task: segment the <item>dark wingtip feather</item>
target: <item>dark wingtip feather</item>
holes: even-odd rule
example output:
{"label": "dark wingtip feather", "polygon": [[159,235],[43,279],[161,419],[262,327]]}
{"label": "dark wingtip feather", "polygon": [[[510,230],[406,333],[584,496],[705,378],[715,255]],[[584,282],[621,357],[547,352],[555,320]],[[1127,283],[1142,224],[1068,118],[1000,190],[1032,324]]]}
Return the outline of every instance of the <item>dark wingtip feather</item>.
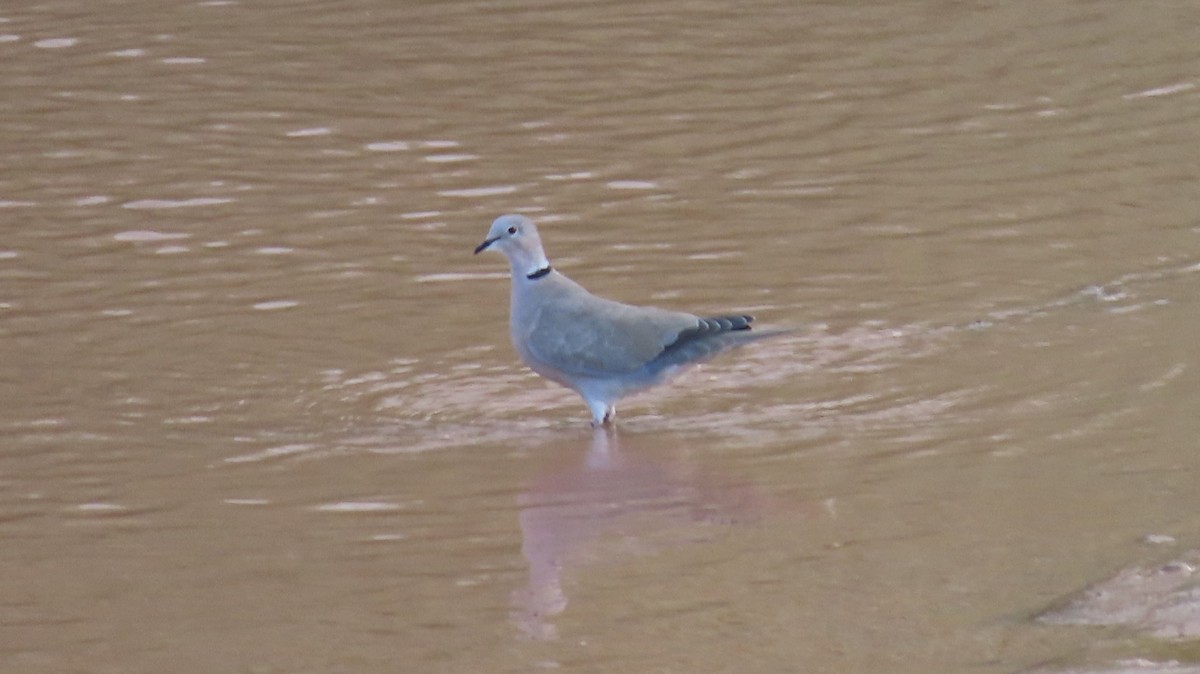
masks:
{"label": "dark wingtip feather", "polygon": [[754,321],[754,317],[750,315],[742,315],[734,317],[732,330],[747,330],[751,329],[750,324]]}
{"label": "dark wingtip feather", "polygon": [[683,331],[678,337],[682,338],[686,335],[693,334],[697,336],[712,334],[718,334],[724,332],[750,329],[750,323],[754,320],[753,316],[744,315],[723,316],[700,318],[698,328]]}
{"label": "dark wingtip feather", "polygon": [[648,365],[655,369],[701,361],[733,345],[729,340],[719,338],[725,333],[737,331],[748,331],[754,319],[751,315],[731,315],[714,317],[700,318],[696,327],[681,332],[671,344],[667,345],[659,355]]}

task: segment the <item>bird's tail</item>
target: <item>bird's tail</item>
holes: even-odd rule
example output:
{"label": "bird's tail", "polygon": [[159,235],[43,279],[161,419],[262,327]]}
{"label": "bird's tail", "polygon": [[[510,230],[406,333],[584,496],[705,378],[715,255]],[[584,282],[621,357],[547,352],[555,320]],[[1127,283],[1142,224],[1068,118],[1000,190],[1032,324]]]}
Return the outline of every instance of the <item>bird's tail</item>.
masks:
{"label": "bird's tail", "polygon": [[795,329],[774,329],[759,331],[751,331],[750,324],[755,318],[747,315],[735,315],[701,318],[699,326],[681,332],[674,341],[664,349],[662,353],[648,364],[648,368],[655,373],[671,368],[703,362],[723,351],[764,339],[791,333]]}

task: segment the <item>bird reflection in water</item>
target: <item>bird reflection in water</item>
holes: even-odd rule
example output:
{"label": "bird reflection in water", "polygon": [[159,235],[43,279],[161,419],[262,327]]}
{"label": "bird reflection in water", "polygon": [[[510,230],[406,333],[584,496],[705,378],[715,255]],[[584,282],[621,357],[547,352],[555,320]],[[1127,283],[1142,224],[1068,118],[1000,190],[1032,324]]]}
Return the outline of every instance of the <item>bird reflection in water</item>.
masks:
{"label": "bird reflection in water", "polygon": [[545,470],[519,498],[523,554],[529,564],[529,584],[513,592],[513,620],[526,636],[536,639],[557,639],[553,618],[565,610],[569,600],[563,577],[570,569],[616,557],[646,554],[665,547],[711,540],[713,530],[703,525],[751,522],[761,511],[762,499],[748,486],[714,482],[685,461],[664,462],[646,458],[647,452],[622,453],[616,428],[604,427],[594,429],[590,445],[582,461],[577,448],[571,448],[572,463]]}

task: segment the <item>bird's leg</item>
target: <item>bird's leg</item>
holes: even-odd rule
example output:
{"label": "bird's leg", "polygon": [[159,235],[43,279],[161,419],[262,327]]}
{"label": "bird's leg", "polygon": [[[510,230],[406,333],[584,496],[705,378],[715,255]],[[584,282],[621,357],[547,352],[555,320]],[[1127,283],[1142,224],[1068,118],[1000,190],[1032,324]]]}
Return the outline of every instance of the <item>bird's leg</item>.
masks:
{"label": "bird's leg", "polygon": [[602,424],[607,426],[612,424],[615,422],[616,410],[615,405],[608,405],[605,410],[605,413],[602,422]]}
{"label": "bird's leg", "polygon": [[611,428],[614,426],[615,416],[615,409],[611,407],[605,409],[603,416],[599,418],[594,418],[591,424],[594,429],[606,428]]}
{"label": "bird's leg", "polygon": [[585,397],[585,401],[592,415],[592,427],[597,428],[610,425],[614,419],[616,410],[614,405],[603,399],[597,399]]}

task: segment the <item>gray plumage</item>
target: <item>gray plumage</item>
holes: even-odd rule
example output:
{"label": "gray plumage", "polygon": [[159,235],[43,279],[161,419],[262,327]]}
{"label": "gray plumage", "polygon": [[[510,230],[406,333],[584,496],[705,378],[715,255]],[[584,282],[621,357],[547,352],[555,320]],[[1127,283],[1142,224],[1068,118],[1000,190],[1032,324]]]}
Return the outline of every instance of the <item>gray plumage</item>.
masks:
{"label": "gray plumage", "polygon": [[688,313],[624,304],[596,296],[549,266],[535,224],[522,215],[503,215],[493,222],[486,239],[475,250],[497,249],[508,257],[512,273],[510,336],[519,356],[533,371],[582,395],[597,425],[613,421],[617,399],[663,382],[689,366],[702,362],[722,351],[778,332],[750,332],[751,315],[736,315],[702,318]]}

